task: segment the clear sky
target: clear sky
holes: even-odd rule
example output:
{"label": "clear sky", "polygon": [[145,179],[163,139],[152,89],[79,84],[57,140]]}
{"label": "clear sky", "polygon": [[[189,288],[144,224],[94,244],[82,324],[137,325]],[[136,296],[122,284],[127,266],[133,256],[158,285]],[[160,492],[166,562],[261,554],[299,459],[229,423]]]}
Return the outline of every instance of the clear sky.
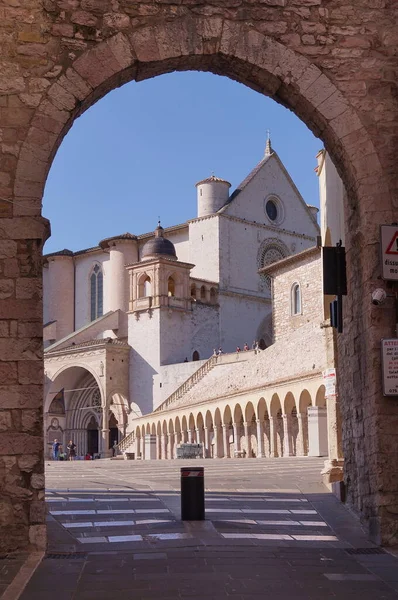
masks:
{"label": "clear sky", "polygon": [[231,193],[263,156],[268,128],[270,132],[273,149],[277,152],[307,203],[319,206],[315,155],[323,145],[294,114],[269,98],[226,78],[207,73],[185,72],[165,75],[139,83],[132,82],[110,93],[78,118],[62,143],[52,165],[45,189],[43,214],[51,221],[52,235],[44,247],[46,253],[66,248],[77,250],[97,245],[101,239],[129,231],[135,234],[153,231],[159,216],[164,227],[180,223],[196,216],[196,194],[195,183],[213,173],[232,182]]}

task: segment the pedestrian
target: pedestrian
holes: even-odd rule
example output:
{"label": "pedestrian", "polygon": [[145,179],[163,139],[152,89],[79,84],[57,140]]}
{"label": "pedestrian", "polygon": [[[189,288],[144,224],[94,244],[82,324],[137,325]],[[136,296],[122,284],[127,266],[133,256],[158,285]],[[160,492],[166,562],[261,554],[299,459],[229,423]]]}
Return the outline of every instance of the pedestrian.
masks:
{"label": "pedestrian", "polygon": [[54,439],[54,441],[52,445],[52,452],[53,460],[58,461],[59,457],[60,445],[61,447],[60,441],[59,443],[57,439]]}
{"label": "pedestrian", "polygon": [[245,343],[244,346],[244,351],[249,351],[249,347],[247,343]]}
{"label": "pedestrian", "polygon": [[68,453],[68,459],[69,461],[73,461],[75,459],[76,455],[76,445],[71,439],[67,447]]}
{"label": "pedestrian", "polygon": [[112,451],[113,453],[113,457],[116,457],[117,453],[117,441],[115,440],[113,444]]}
{"label": "pedestrian", "polygon": [[237,346],[236,351],[237,354],[239,354],[241,350],[239,346]]}
{"label": "pedestrian", "polygon": [[256,340],[254,340],[252,346],[252,350],[255,350],[256,344],[257,343]]}
{"label": "pedestrian", "polygon": [[214,347],[213,351],[213,355],[211,356],[216,357],[217,357],[218,353],[217,355],[217,351]]}
{"label": "pedestrian", "polygon": [[188,362],[188,358],[186,357],[185,356],[184,363],[187,363]]}
{"label": "pedestrian", "polygon": [[259,351],[259,345],[257,340],[255,343],[255,347],[254,349],[256,355]]}
{"label": "pedestrian", "polygon": [[218,352],[218,356],[221,356],[223,353],[222,349],[223,348],[219,347]]}

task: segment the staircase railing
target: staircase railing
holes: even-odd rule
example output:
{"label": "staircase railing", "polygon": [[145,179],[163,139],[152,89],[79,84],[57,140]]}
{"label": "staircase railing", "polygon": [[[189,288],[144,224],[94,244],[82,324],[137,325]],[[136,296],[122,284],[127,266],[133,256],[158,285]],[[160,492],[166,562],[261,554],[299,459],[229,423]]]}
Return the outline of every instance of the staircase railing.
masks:
{"label": "staircase railing", "polygon": [[217,356],[212,356],[180,386],[167,398],[152,412],[160,412],[170,407],[170,405],[179,400],[183,396],[197,383],[217,364]]}
{"label": "staircase railing", "polygon": [[117,446],[117,448],[118,452],[122,453],[123,452],[131,445],[135,438],[134,437],[135,433],[136,432],[132,431],[121,440]]}

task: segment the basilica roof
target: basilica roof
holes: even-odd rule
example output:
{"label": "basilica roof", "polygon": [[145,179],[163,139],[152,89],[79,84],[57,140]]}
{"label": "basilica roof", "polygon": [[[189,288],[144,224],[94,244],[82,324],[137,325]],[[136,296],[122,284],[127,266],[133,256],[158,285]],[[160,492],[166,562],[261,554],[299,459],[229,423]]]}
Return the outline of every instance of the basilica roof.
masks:
{"label": "basilica roof", "polygon": [[171,241],[164,237],[164,230],[161,226],[159,221],[157,228],[154,233],[154,237],[148,240],[143,247],[141,253],[141,260],[144,260],[156,257],[163,257],[174,260],[177,260],[177,257],[174,245]]}
{"label": "basilica roof", "polygon": [[136,236],[128,232],[125,233],[107,238],[104,239],[99,242],[99,246],[103,249],[109,247],[110,242],[120,240],[136,240],[137,238]]}

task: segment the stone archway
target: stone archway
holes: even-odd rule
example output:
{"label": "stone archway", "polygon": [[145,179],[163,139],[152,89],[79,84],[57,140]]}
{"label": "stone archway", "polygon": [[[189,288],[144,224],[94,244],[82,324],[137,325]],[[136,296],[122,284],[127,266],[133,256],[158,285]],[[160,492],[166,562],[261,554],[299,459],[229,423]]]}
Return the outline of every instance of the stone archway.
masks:
{"label": "stone archway", "polygon": [[[376,319],[367,293],[378,273],[378,225],[395,219],[396,164],[391,123],[397,114],[389,73],[393,66],[394,14],[385,8],[372,10],[372,25],[383,35],[361,34],[355,3],[342,15],[340,3],[333,0],[325,8],[316,3],[290,12],[278,3],[260,8],[247,1],[240,8],[202,4],[182,1],[177,8],[164,4],[151,13],[143,2],[138,2],[134,16],[122,8],[114,15],[101,8],[92,13],[61,10],[60,0],[45,3],[33,0],[29,8],[9,16],[22,22],[32,13],[34,21],[7,46],[3,55],[0,89],[6,100],[1,104],[0,127],[2,135],[0,185],[2,271],[9,294],[2,302],[4,346],[0,348],[0,357],[10,373],[18,362],[18,380],[6,377],[0,409],[6,412],[28,404],[37,414],[37,428],[28,432],[16,431],[10,423],[1,438],[0,457],[7,466],[13,446],[37,459],[31,472],[22,474],[25,479],[43,473],[42,429],[40,424],[42,399],[41,302],[41,248],[49,227],[40,216],[41,200],[46,177],[56,150],[76,117],[110,90],[129,80],[140,80],[175,70],[207,70],[231,77],[291,108],[324,142],[344,182],[347,192],[345,211],[347,226],[348,274],[351,293],[346,303],[346,329],[338,343],[342,375],[338,386],[341,400],[348,500],[371,525],[372,537],[397,542],[398,528],[388,509],[394,511],[398,500],[391,473],[396,467],[397,452],[384,425],[398,409],[390,403],[388,416],[379,385],[379,339],[391,335],[393,309],[388,309]],[[26,502],[26,523],[16,543],[5,532],[10,523],[0,524],[0,549],[45,545],[45,522],[29,522],[29,502]],[[98,35],[94,38],[82,20],[87,17],[94,23]],[[12,503],[13,487],[0,490],[5,502]],[[34,487],[30,501],[39,503],[42,490]],[[373,436],[360,435],[365,421]],[[370,50],[380,49],[379,58],[369,55]],[[346,26],[358,34],[350,38]],[[11,355],[8,337],[13,339]]]}

